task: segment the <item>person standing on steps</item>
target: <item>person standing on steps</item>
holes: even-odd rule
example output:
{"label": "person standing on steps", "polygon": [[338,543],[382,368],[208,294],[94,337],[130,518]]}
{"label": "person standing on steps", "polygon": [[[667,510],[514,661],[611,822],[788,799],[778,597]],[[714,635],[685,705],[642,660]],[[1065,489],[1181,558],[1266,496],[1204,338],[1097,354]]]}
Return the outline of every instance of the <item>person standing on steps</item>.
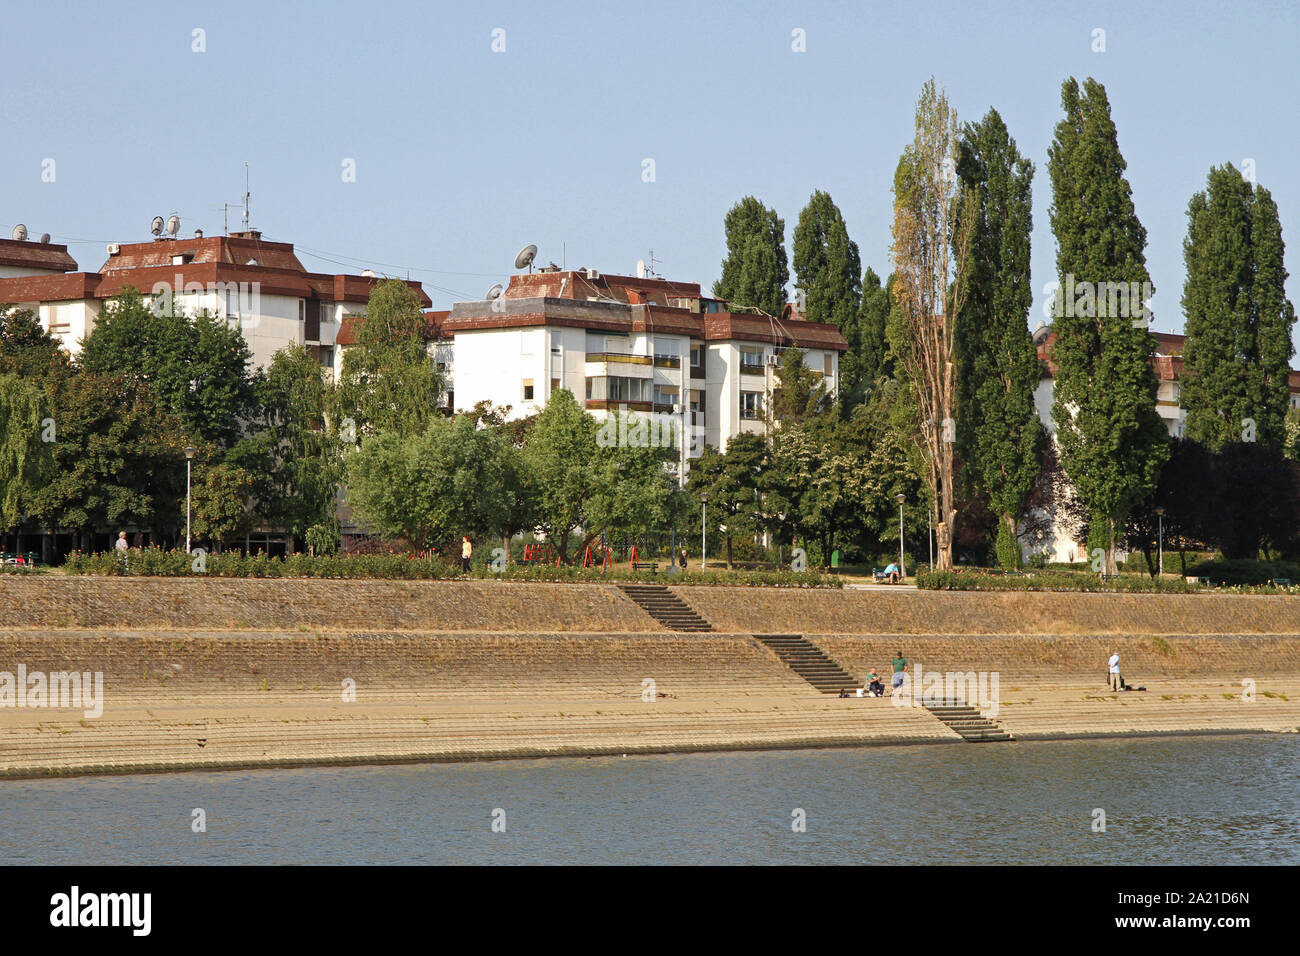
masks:
{"label": "person standing on steps", "polygon": [[471,568],[471,560],[473,548],[469,535],[463,535],[461,553],[462,561],[462,571],[469,572]]}
{"label": "person standing on steps", "polygon": [[892,689],[895,694],[899,692],[904,680],[904,675],[908,672],[909,663],[903,655],[900,649],[892,662],[893,671],[892,682]]}
{"label": "person standing on steps", "polygon": [[1109,679],[1109,686],[1111,690],[1117,692],[1122,689],[1123,685],[1122,677],[1120,671],[1120,659],[1118,653],[1114,651],[1108,661]]}

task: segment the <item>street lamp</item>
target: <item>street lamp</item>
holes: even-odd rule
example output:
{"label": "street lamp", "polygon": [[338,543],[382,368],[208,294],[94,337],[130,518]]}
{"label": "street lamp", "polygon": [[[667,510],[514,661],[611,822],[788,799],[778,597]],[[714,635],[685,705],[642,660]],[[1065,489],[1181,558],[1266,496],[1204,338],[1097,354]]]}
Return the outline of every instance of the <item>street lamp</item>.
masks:
{"label": "street lamp", "polygon": [[183,449],[187,460],[187,497],[186,544],[186,554],[190,554],[191,536],[191,463],[196,451],[195,446],[187,446]]}
{"label": "street lamp", "polygon": [[900,581],[905,581],[906,574],[904,552],[903,504],[905,500],[905,495],[901,493],[897,493],[896,499],[899,504],[900,522]]}
{"label": "street lamp", "polygon": [[707,493],[701,493],[700,497],[702,510],[701,525],[702,544],[701,561],[701,569],[706,571],[706,509],[708,497]]}
{"label": "street lamp", "polygon": [[1158,540],[1158,552],[1159,556],[1158,565],[1158,573],[1161,578],[1163,577],[1163,520],[1166,510],[1163,506],[1159,506],[1154,509],[1157,516],[1159,525]]}

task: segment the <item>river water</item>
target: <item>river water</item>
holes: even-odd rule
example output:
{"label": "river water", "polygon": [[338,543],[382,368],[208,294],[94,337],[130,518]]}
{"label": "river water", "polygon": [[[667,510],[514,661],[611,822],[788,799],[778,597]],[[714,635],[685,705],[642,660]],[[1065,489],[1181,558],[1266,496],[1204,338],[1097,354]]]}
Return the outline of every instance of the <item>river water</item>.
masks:
{"label": "river water", "polygon": [[[0,782],[0,864],[268,863],[317,864],[724,863],[1300,864],[1300,735],[1250,735],[817,750],[179,774]],[[200,808],[207,832],[194,832]]]}

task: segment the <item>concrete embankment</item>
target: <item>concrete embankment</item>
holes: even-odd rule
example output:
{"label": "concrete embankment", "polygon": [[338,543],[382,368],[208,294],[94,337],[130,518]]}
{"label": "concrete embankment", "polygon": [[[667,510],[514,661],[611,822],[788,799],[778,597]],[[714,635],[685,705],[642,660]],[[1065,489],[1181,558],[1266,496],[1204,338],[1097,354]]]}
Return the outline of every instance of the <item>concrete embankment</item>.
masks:
{"label": "concrete embankment", "polygon": [[[0,698],[4,673],[102,672],[102,715],[86,714],[87,707],[48,707],[30,697],[0,707],[0,777],[271,766],[935,742],[962,743],[960,735],[922,708],[895,707],[889,699],[840,699],[816,691],[752,634],[800,633],[855,676],[886,666],[897,649],[928,671],[994,672],[999,680],[997,720],[1018,739],[1118,734],[1295,731],[1300,725],[1300,601],[1291,598],[1149,595],[899,593],[693,587],[674,591],[715,626],[715,633],[671,633],[611,584],[61,578],[0,579]],[[1105,658],[1117,649],[1127,678],[1148,687],[1145,693],[1112,694],[1105,689]]]}

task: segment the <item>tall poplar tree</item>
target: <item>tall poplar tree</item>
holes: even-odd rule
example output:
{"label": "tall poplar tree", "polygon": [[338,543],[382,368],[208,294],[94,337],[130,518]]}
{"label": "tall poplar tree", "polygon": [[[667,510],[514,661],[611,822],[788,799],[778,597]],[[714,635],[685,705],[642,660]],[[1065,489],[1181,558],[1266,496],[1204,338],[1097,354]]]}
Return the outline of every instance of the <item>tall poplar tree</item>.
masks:
{"label": "tall poplar tree", "polygon": [[1285,418],[1289,401],[1288,377],[1294,309],[1285,294],[1284,246],[1275,204],[1263,186],[1252,187],[1231,164],[1210,169],[1206,189],[1194,195],[1188,205],[1188,233],[1183,245],[1186,274],[1182,301],[1186,322],[1186,340],[1183,353],[1185,373],[1181,386],[1188,437],[1218,451],[1232,441],[1257,441],[1278,453],[1285,447]]}
{"label": "tall poplar tree", "polygon": [[736,305],[756,308],[772,315],[779,315],[786,302],[786,286],[789,280],[788,260],[784,244],[784,222],[773,209],[766,208],[757,198],[746,196],[728,211],[724,222],[727,250],[727,255],[722,264],[721,277],[714,283],[713,294]]}
{"label": "tall poplar tree", "polygon": [[999,516],[998,555],[1005,567],[1018,565],[1017,523],[1041,466],[1042,428],[1035,412],[1033,396],[1041,374],[1027,320],[1033,297],[1030,279],[1031,190],[1034,164],[1020,155],[998,112],[992,108],[978,124],[967,124],[959,142],[956,169],[970,203],[960,213],[973,221],[967,264],[968,293],[957,322],[958,404],[962,410],[955,425],[964,474],[988,496],[991,508]]}
{"label": "tall poplar tree", "polygon": [[796,288],[803,293],[805,317],[810,321],[831,323],[845,331],[846,337],[856,326],[861,294],[861,262],[858,247],[849,237],[844,219],[828,193],[818,190],[813,193],[807,206],[802,210],[794,234],[793,266],[796,274]]}
{"label": "tall poplar tree", "polygon": [[889,342],[901,376],[910,388],[914,421],[923,451],[927,483],[936,506],[937,569],[951,569],[958,511],[955,483],[955,417],[959,411],[956,384],[955,318],[962,312],[972,221],[959,222],[953,214],[960,194],[954,170],[958,118],[932,77],[924,86],[915,111],[915,136],[900,158],[895,174],[891,258],[895,271],[891,289],[895,307],[889,318]]}
{"label": "tall poplar tree", "polygon": [[1145,258],[1146,232],[1137,217],[1104,86],[1090,78],[1081,86],[1071,77],[1062,85],[1063,120],[1057,124],[1047,166],[1054,192],[1049,217],[1057,243],[1057,267],[1062,288],[1056,302],[1054,358],[1056,365],[1054,417],[1063,468],[1105,539],[1106,570],[1113,573],[1116,535],[1133,506],[1154,490],[1168,452],[1168,435],[1155,409],[1157,382],[1151,364],[1154,342],[1148,330],[1149,313],[1130,295],[1127,309],[1111,307],[1120,300],[1107,294],[1112,288],[1138,289],[1142,303],[1152,294]]}

